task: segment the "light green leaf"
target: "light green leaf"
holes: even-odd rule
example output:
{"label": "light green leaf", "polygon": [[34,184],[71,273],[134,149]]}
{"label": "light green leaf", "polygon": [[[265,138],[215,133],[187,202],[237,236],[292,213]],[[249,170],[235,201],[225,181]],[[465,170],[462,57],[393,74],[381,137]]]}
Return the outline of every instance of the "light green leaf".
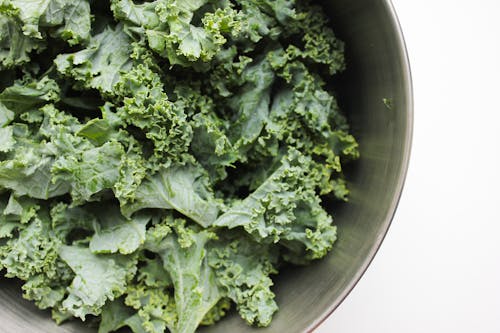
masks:
{"label": "light green leaf", "polygon": [[[332,224],[332,217],[321,207],[321,200],[316,193],[316,189],[322,176],[316,173],[312,159],[292,149],[288,154],[283,157],[280,166],[273,172],[269,178],[244,200],[235,202],[233,206],[216,220],[214,225],[227,227],[231,229],[241,226],[259,242],[271,243],[280,243],[294,252],[299,252],[304,260],[317,259],[323,257],[331,248],[336,238],[336,229]],[[292,261],[292,255],[288,256]]]}
{"label": "light green leaf", "polygon": [[40,39],[42,38],[42,36],[38,29],[40,18],[44,12],[51,1],[52,0],[8,0],[13,7],[17,10],[19,14],[19,18],[24,24],[22,29],[24,34],[28,36]]}
{"label": "light green leaf", "polygon": [[42,199],[46,199],[58,196],[67,193],[70,188],[69,184],[65,181],[59,180],[55,182],[52,181],[51,170],[54,163],[53,158],[40,156],[32,149],[27,149],[16,155],[16,159],[3,161],[0,162],[0,186],[13,190],[17,196],[22,196],[27,195],[33,198]]}
{"label": "light green leaf", "polygon": [[49,220],[44,217],[41,218],[37,217],[25,227],[20,228],[18,236],[14,238],[9,239],[7,243],[0,247],[0,266],[6,269],[6,277],[15,277],[26,280],[35,275],[43,273],[53,277],[56,276],[57,253],[62,241],[52,232]]}
{"label": "light green leaf", "polygon": [[64,310],[85,321],[85,316],[89,314],[98,315],[101,313],[103,307],[107,300],[113,300],[123,294],[126,289],[127,278],[131,273],[131,267],[135,267],[133,260],[125,257],[110,255],[98,255],[94,254],[87,248],[72,246],[62,246],[59,251],[60,256],[71,268],[76,275],[68,289],[69,294],[62,304]]}
{"label": "light green leaf", "polygon": [[237,95],[233,97],[229,100],[229,106],[237,113],[232,128],[232,136],[237,139],[237,145],[245,145],[252,142],[260,135],[269,114],[271,87],[275,77],[270,65],[266,59],[246,68],[242,75],[245,84]]}
{"label": "light green leaf", "polygon": [[14,147],[16,142],[13,136],[13,128],[10,126],[6,127],[0,127],[0,152],[7,152],[11,151]]}
{"label": "light green leaf", "polygon": [[41,24],[45,27],[57,27],[57,30],[55,34],[68,41],[69,45],[74,45],[89,41],[90,36],[91,26],[91,18],[90,5],[88,0],[51,0],[44,13],[44,14],[41,18]]}
{"label": "light green leaf", "polygon": [[2,103],[0,101],[0,127],[3,127],[9,124],[14,118],[14,113],[10,110]]}
{"label": "light green leaf", "polygon": [[32,218],[36,217],[38,211],[40,207],[36,200],[34,200],[28,197],[16,198],[12,194],[9,199],[8,203],[3,212],[4,215],[12,215],[18,217],[19,221],[23,224],[28,223]]}
{"label": "light green leaf", "polygon": [[4,69],[13,68],[28,63],[30,60],[30,54],[34,51],[40,51],[46,47],[46,42],[41,40],[35,39],[25,35],[22,30],[22,26],[15,18],[7,16],[3,13],[0,13],[0,70]]}
{"label": "light green leaf", "polygon": [[163,240],[152,244],[147,244],[148,249],[159,254],[163,261],[164,268],[168,271],[173,282],[175,295],[175,306],[177,310],[177,319],[174,325],[170,324],[169,326],[172,332],[179,333],[194,333],[196,329],[205,316],[218,302],[222,296],[216,282],[216,278],[212,269],[207,262],[205,245],[214,235],[204,230],[196,234],[192,230],[180,228],[178,232],[187,233],[190,240],[187,244],[177,239],[176,235],[172,234],[167,235]]}
{"label": "light green leaf", "polygon": [[[122,299],[117,299],[107,303],[103,308],[101,318],[101,322],[99,326],[98,333],[108,333],[113,332],[125,326],[125,321],[131,317],[134,313],[133,309],[129,308],[125,306]],[[138,332],[134,330],[134,333],[138,333]]]}
{"label": "light green leaf", "polygon": [[123,217],[117,207],[101,207],[102,211],[98,214],[99,224],[96,225],[97,229],[89,244],[90,250],[94,253],[113,253],[130,254],[137,250],[145,241],[146,224],[150,221],[151,217],[147,215],[137,215],[130,219]]}
{"label": "light green leaf", "polygon": [[59,99],[60,91],[59,87],[55,81],[47,76],[45,76],[39,80],[30,79],[25,82],[17,82],[13,85],[3,90],[0,94],[0,103],[1,103],[10,110],[16,113],[20,113],[32,110],[40,106],[49,102],[57,102]]}
{"label": "light green leaf", "polygon": [[173,209],[190,218],[202,226],[206,227],[211,225],[217,217],[219,211],[218,206],[211,193],[207,189],[203,173],[199,167],[186,165],[184,166],[174,166],[167,168],[162,168],[156,175],[147,177],[139,187],[135,194],[135,200],[132,202],[122,202],[121,209],[125,216],[129,216],[135,212],[145,208],[150,208]]}
{"label": "light green leaf", "polygon": [[271,322],[273,314],[279,309],[274,299],[276,295],[270,290],[273,285],[270,274],[277,274],[275,266],[278,261],[278,252],[276,247],[255,243],[247,237],[234,233],[232,238],[224,238],[214,242],[209,251],[209,264],[215,271],[218,283],[229,298],[235,302],[239,313],[249,325],[268,326]]}
{"label": "light green leaf", "polygon": [[71,194],[75,203],[81,203],[87,201],[91,201],[91,197],[95,194],[106,189],[112,189],[119,177],[119,171],[122,157],[125,153],[122,145],[115,141],[110,141],[102,146],[81,151],[75,154],[61,156],[54,164],[51,170],[55,181],[65,181],[71,184]]}
{"label": "light green leaf", "polygon": [[130,55],[132,51],[130,43],[130,39],[124,31],[122,25],[118,25],[113,29],[108,27],[102,32],[92,37],[87,48],[70,54],[60,54],[54,61],[59,72],[80,82],[87,89],[93,88],[105,93],[111,93],[115,84],[119,81],[121,74],[128,71],[131,67]]}

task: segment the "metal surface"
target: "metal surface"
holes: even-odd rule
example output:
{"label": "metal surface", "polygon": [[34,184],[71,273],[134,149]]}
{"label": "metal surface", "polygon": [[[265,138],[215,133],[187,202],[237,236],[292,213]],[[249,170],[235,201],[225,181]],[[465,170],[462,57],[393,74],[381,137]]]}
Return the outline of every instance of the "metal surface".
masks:
{"label": "metal surface", "polygon": [[[324,2],[336,33],[347,43],[348,70],[335,82],[341,105],[349,117],[354,134],[360,141],[362,158],[352,165],[348,175],[352,195],[349,204],[330,206],[339,229],[339,239],[332,253],[326,258],[308,267],[285,270],[275,281],[275,289],[280,310],[269,328],[258,330],[248,327],[236,316],[231,316],[212,328],[201,329],[204,333],[225,332],[285,332],[289,333],[312,331],[334,310],[347,295],[362,275],[371,261],[384,237],[393,216],[402,190],[410,153],[413,113],[410,71],[404,44],[396,16],[389,1],[381,0],[333,0]],[[20,297],[20,284],[2,279],[0,286],[0,333],[74,333],[97,332],[76,323],[67,324],[57,327],[49,318],[49,313],[38,310]]]}

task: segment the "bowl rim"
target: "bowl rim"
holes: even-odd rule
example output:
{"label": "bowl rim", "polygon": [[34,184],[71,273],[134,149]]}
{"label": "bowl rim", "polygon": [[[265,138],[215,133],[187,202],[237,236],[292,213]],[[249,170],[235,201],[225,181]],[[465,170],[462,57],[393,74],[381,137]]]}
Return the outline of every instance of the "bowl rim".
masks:
{"label": "bowl rim", "polygon": [[414,96],[411,69],[408,52],[401,25],[393,4],[391,0],[384,0],[383,3],[392,25],[392,30],[396,35],[396,41],[399,46],[399,57],[401,61],[402,77],[402,81],[404,89],[407,108],[406,113],[406,131],[402,155],[403,157],[394,195],[387,214],[381,228],[381,232],[370,250],[368,255],[361,265],[351,281],[341,294],[331,304],[321,315],[306,328],[305,332],[311,333],[317,329],[334,312],[353,290],[365,273],[372,262],[388,232],[397,210],[403,191],[409,167],[413,137],[414,115]]}

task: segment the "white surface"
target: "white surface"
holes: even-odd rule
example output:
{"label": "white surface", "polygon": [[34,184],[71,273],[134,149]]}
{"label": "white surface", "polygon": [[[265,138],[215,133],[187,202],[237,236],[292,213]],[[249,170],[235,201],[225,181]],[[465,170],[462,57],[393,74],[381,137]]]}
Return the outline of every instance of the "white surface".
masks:
{"label": "white surface", "polygon": [[393,0],[406,40],[413,72],[415,100],[415,121],[414,142],[409,173],[399,208],[388,235],[373,263],[358,285],[342,305],[315,333],[377,333],[464,332],[500,333],[500,62],[500,1],[430,0]]}

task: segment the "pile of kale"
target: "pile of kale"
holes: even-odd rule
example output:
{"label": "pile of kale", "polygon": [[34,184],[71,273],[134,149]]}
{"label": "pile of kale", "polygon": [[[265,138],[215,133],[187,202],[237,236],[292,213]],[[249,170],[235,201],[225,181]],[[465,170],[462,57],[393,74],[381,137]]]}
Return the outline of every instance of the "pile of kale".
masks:
{"label": "pile of kale", "polygon": [[166,0],[144,1],[120,0],[0,0],[0,266],[6,276],[24,280],[23,295],[42,309],[50,308],[57,323],[75,317],[99,323],[99,333],[106,333],[127,325],[135,332],[191,333],[200,325],[211,325],[223,317],[232,305],[249,325],[268,326],[277,308],[270,278],[284,263],[304,264],[327,255],[336,238],[336,229],[322,202],[326,199],[346,200],[348,194],[341,164],[358,157],[357,146],[327,82],[344,67],[343,45],[334,35],[322,13],[322,9],[300,0]]}

